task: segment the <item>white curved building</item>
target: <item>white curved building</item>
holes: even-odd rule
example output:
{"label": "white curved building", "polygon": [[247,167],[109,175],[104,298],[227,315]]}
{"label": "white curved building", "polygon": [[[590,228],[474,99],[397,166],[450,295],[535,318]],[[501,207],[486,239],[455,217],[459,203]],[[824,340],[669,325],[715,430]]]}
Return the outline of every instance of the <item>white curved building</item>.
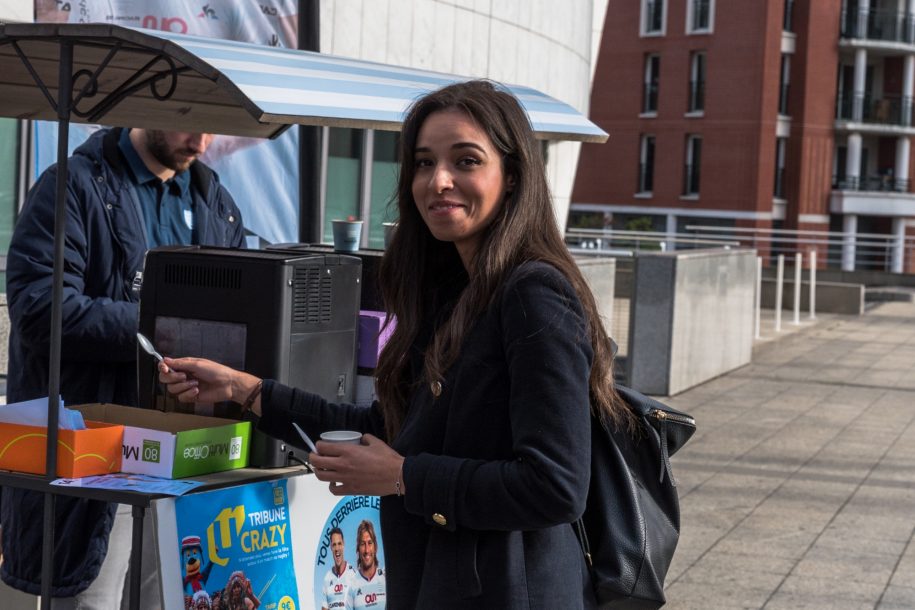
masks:
{"label": "white curved building", "polygon": [[[323,0],[320,5],[320,51],[325,53],[466,76],[483,77],[507,83],[530,86],[566,102],[587,116],[596,50],[608,0],[567,0],[563,2],[540,0],[478,0],[463,2],[444,0]],[[556,217],[562,230],[565,226],[580,144],[571,142],[550,142],[547,153],[548,171],[556,207]]]}

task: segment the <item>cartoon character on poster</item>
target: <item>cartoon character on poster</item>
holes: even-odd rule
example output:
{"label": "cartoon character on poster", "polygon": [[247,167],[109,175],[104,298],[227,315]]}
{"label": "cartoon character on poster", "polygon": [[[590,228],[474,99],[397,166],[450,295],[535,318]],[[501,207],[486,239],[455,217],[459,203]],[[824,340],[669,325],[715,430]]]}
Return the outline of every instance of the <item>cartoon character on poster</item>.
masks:
{"label": "cartoon character on poster", "polygon": [[286,480],[251,484],[176,498],[175,507],[182,573],[182,587],[185,593],[185,608],[196,610],[253,610],[259,607],[281,610],[296,610],[298,597],[292,553],[291,528]]}
{"label": "cartoon character on poster", "polygon": [[315,609],[338,610],[362,609],[383,610],[386,606],[386,597],[383,543],[381,538],[379,517],[380,499],[372,496],[346,496],[334,507],[325,522],[315,558],[314,583]]}

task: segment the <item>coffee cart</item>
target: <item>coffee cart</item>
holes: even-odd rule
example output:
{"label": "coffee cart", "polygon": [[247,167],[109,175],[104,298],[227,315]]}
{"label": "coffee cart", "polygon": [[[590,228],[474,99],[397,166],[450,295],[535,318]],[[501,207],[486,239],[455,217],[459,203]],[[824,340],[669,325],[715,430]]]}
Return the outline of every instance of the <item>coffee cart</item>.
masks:
{"label": "coffee cart", "polygon": [[[294,124],[398,130],[406,106],[420,94],[466,78],[313,53],[102,24],[0,24],[0,117],[58,121],[58,128],[53,291],[52,295],[49,397],[60,395],[61,318],[64,230],[69,124],[73,122],[273,138]],[[130,608],[139,606],[140,552],[144,513],[160,496],[135,492],[51,487],[56,474],[58,413],[55,399],[49,398],[46,476],[0,472],[0,485],[32,489],[46,493],[42,583],[42,608],[49,608],[52,571],[54,495],[66,494],[132,505],[134,546],[131,558]],[[525,106],[539,138],[603,142],[608,136],[569,105],[529,88],[509,87]],[[236,471],[207,477],[208,489],[300,475],[301,469]]]}

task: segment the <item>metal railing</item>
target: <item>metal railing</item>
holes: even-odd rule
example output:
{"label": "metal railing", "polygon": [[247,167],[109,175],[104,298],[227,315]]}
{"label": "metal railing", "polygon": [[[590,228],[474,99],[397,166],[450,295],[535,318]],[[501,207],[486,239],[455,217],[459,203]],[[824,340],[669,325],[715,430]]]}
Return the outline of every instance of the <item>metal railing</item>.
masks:
{"label": "metal railing", "polygon": [[754,248],[759,252],[767,266],[774,266],[780,254],[790,258],[801,252],[806,259],[814,251],[820,267],[850,270],[900,272],[915,273],[915,242],[915,238],[885,234],[781,229],[769,229],[688,225],[684,232],[674,233],[604,229],[589,229],[569,228],[566,233],[566,242],[571,251],[579,255],[629,257],[639,253],[707,248],[726,248],[743,247]]}
{"label": "metal railing", "polygon": [[915,43],[915,17],[902,11],[878,9],[861,10],[853,7],[852,10],[843,7],[840,19],[840,34],[842,38],[876,40],[911,44]]}
{"label": "metal railing", "polygon": [[730,244],[736,240],[741,246],[755,248],[762,254],[767,265],[774,264],[779,254],[790,255],[800,252],[806,254],[815,250],[818,254],[818,259],[824,267],[849,270],[861,270],[915,273],[915,269],[906,268],[906,261],[912,261],[915,256],[915,237],[873,233],[846,233],[838,231],[826,231],[722,227],[698,225],[685,226],[686,233],[705,240],[719,239]]}
{"label": "metal railing", "polygon": [[657,252],[706,248],[722,248],[727,249],[741,245],[738,240],[729,240],[714,236],[708,238],[692,235],[681,234],[671,235],[662,232],[603,229],[585,229],[571,228],[566,231],[565,239],[569,249],[577,254],[597,256],[617,256],[628,257],[643,252]]}
{"label": "metal railing", "polygon": [[913,122],[913,100],[910,96],[893,95],[875,96],[869,93],[857,94],[850,92],[842,92],[837,98],[836,119],[876,124],[881,124],[899,126],[911,126]]}
{"label": "metal railing", "polygon": [[909,179],[894,178],[892,175],[872,175],[870,176],[833,176],[832,181],[832,188],[838,190],[846,190],[870,192],[888,192],[907,193],[909,190]]}

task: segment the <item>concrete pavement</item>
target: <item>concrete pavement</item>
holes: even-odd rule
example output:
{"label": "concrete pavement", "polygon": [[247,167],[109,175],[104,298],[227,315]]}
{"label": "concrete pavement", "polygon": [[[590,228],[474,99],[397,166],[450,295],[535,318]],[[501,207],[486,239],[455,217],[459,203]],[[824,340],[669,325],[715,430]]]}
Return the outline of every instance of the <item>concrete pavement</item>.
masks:
{"label": "concrete pavement", "polygon": [[829,316],[770,340],[756,342],[752,364],[666,400],[696,417],[699,429],[689,444],[673,458],[681,498],[682,530],[680,544],[666,582],[669,610],[748,609],[915,609],[915,313],[915,303],[885,303],[858,317]]}

